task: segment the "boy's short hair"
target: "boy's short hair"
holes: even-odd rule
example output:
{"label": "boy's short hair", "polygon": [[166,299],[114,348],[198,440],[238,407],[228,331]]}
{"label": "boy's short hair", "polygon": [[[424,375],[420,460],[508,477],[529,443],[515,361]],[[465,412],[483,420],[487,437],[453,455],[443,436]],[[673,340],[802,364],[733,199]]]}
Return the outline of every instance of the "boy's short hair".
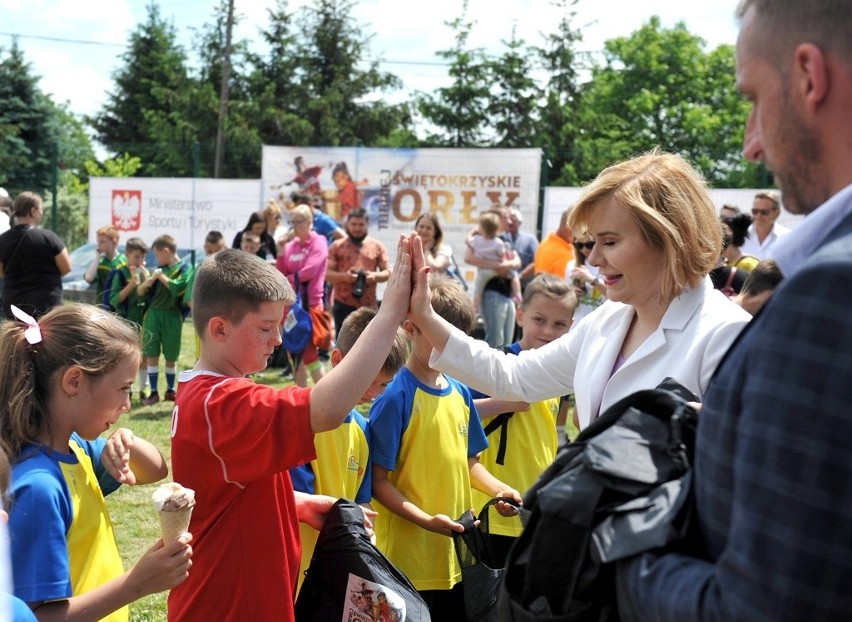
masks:
{"label": "boy's short hair", "polygon": [[774,291],[783,279],[783,274],[774,260],[762,260],[754,267],[747,277],[741,289],[741,294],[752,295],[756,295],[768,291]]}
{"label": "boy's short hair", "polygon": [[[357,340],[375,316],[378,311],[372,307],[361,307],[349,315],[342,324],[335,342],[335,347],[345,356],[352,348]],[[398,328],[390,351],[382,367],[382,371],[389,374],[394,374],[405,365],[408,354],[407,344],[403,330]]]}
{"label": "boy's short hair", "polygon": [[168,249],[173,253],[177,253],[177,245],[175,239],[169,235],[165,234],[158,236],[153,242],[151,247],[155,250],[163,250]]}
{"label": "boy's short hair", "polygon": [[540,273],[528,284],[524,291],[522,299],[521,307],[525,309],[536,296],[544,296],[556,300],[561,300],[565,299],[573,310],[575,310],[578,302],[575,290],[563,279],[549,273]]}
{"label": "boy's short hair", "polygon": [[471,299],[455,279],[443,274],[430,274],[429,281],[431,293],[431,303],[435,312],[451,324],[469,335],[475,325],[475,310]]}
{"label": "boy's short hair", "polygon": [[132,252],[138,252],[147,253],[148,249],[147,245],[144,240],[138,237],[132,237],[127,240],[125,246],[125,254]]}
{"label": "boy's short hair", "polygon": [[489,210],[482,213],[479,218],[479,227],[482,234],[490,238],[496,237],[501,223],[499,214],[494,210]]}
{"label": "boy's short hair", "polygon": [[241,242],[247,242],[259,245],[261,241],[260,236],[252,232],[248,231],[244,232],[241,238]]}
{"label": "boy's short hair", "polygon": [[311,198],[309,194],[303,191],[294,191],[290,196],[291,201],[294,205],[303,204],[308,204],[311,202]]}
{"label": "boy's short hair", "polygon": [[115,242],[118,242],[120,238],[120,234],[117,228],[111,225],[107,225],[99,228],[96,232],[96,236],[103,236],[107,237]]}
{"label": "boy's short hair", "polygon": [[219,231],[215,230],[211,230],[206,234],[205,239],[205,244],[221,244],[224,240],[224,235]]}
{"label": "boy's short hair", "polygon": [[237,325],[248,312],[256,311],[263,302],[282,301],[291,306],[295,301],[295,295],[287,279],[274,266],[255,255],[234,249],[224,249],[203,261],[197,270],[192,294],[193,306],[192,318],[196,330],[203,340],[205,328],[213,316],[224,317]]}

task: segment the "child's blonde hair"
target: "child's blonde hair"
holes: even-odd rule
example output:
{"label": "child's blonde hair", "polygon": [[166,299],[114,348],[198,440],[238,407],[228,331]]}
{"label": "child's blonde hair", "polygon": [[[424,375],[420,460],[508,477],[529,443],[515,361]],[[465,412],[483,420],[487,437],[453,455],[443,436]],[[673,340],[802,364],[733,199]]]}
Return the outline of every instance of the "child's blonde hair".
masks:
{"label": "child's blonde hair", "polygon": [[136,327],[114,315],[89,304],[67,304],[54,308],[38,320],[38,329],[41,334],[41,340],[30,345],[25,336],[26,325],[18,320],[4,321],[0,330],[0,356],[3,364],[0,368],[0,437],[12,457],[18,456],[23,446],[29,443],[43,442],[51,437],[50,414],[47,409],[57,377],[68,367],[77,366],[88,376],[101,377],[114,370],[117,364],[128,357],[133,357],[137,366],[141,358],[139,336]]}
{"label": "child's blonde hair", "polygon": [[[342,324],[335,342],[335,347],[344,355],[348,354],[357,340],[377,313],[377,309],[370,307],[361,307],[349,315]],[[407,344],[404,331],[398,327],[392,347],[382,367],[382,371],[390,374],[394,374],[405,365],[408,354]]]}
{"label": "child's blonde hair", "polygon": [[521,306],[525,310],[536,296],[544,296],[556,300],[565,300],[571,307],[573,312],[576,308],[578,301],[574,288],[568,285],[566,281],[552,274],[546,273],[540,273],[528,284],[524,291]]}
{"label": "child's blonde hair", "polygon": [[431,304],[435,312],[451,324],[467,334],[472,331],[475,323],[475,310],[471,299],[455,279],[444,274],[432,273],[430,277]]}
{"label": "child's blonde hair", "polygon": [[488,239],[492,239],[497,236],[501,224],[500,215],[496,210],[489,210],[482,213],[479,218],[479,229],[482,235]]}

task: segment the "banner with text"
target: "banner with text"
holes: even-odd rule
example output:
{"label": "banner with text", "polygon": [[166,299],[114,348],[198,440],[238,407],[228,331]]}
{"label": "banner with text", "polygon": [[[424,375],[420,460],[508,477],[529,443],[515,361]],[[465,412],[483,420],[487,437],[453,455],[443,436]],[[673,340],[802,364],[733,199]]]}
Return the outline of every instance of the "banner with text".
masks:
{"label": "banner with text", "polygon": [[444,231],[444,241],[451,246],[459,263],[463,254],[465,235],[477,224],[480,213],[494,206],[516,207],[522,212],[525,222],[536,223],[541,159],[540,149],[406,149],[291,147],[264,146],[262,153],[262,174],[265,200],[287,196],[298,190],[323,197],[328,214],[341,220],[354,208],[361,207],[368,211],[370,222],[370,234],[384,242],[393,258],[399,233],[412,231],[416,220],[423,213],[436,213]]}
{"label": "banner with text", "polygon": [[236,233],[244,228],[252,212],[262,208],[261,185],[260,180],[232,180],[157,178],[122,178],[94,177],[90,179],[89,204],[89,240],[95,242],[97,228],[111,224],[120,230],[122,242],[131,237],[140,237],[150,245],[157,236],[167,234],[174,237],[180,249],[201,249],[207,232],[214,230],[222,231],[229,246]]}

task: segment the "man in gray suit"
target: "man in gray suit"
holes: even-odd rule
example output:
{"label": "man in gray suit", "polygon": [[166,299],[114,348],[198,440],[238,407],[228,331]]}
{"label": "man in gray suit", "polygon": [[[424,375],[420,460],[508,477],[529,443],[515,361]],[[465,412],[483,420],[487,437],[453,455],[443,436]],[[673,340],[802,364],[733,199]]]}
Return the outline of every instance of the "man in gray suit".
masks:
{"label": "man in gray suit", "polygon": [[746,128],[744,153],[748,158],[763,161],[773,172],[787,210],[809,216],[775,244],[773,253],[785,277],[778,290],[732,346],[706,391],[699,427],[694,474],[695,504],[691,536],[676,547],[635,557],[619,566],[619,606],[623,619],[687,622],[701,620],[831,621],[852,619],[852,308],[852,36],[852,3],[848,0],[743,0],[738,10],[741,26],[737,49],[737,87],[754,104]]}

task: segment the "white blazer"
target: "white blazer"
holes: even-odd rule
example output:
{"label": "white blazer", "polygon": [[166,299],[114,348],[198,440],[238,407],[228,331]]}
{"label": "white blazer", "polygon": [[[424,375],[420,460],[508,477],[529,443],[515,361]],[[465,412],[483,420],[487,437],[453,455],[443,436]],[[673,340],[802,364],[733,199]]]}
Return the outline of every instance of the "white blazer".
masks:
{"label": "white blazer", "polygon": [[658,327],[623,364],[613,375],[612,371],[634,314],[632,306],[610,300],[582,320],[564,336],[539,349],[523,351],[518,356],[507,355],[454,329],[441,354],[434,351],[430,360],[431,366],[486,394],[504,399],[532,402],[563,395],[574,394],[581,429],[615,402],[638,390],[653,388],[667,377],[672,377],[700,397],[722,356],[752,316],[713,288],[708,276],[700,286],[685,291],[670,304]]}

